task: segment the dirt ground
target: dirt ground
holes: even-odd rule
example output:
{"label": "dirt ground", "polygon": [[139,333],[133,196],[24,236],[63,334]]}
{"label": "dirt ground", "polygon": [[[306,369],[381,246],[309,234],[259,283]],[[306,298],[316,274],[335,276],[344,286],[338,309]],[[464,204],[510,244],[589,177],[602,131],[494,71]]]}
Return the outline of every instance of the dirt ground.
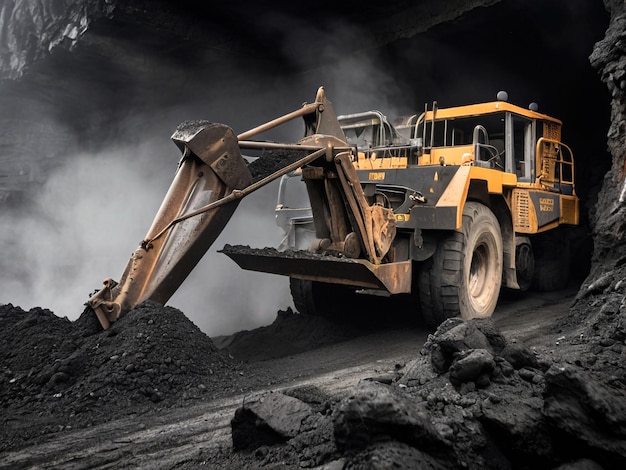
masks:
{"label": "dirt ground", "polygon": [[[624,342],[604,340],[591,344],[589,331],[604,331],[596,317],[577,318],[571,306],[587,301],[574,285],[565,291],[529,294],[521,298],[503,298],[488,327],[479,325],[498,364],[514,364],[500,379],[495,372],[459,384],[454,378],[460,368],[435,368],[445,344],[459,343],[448,336],[460,325],[450,325],[433,333],[418,321],[392,315],[337,321],[305,316],[289,310],[279,312],[273,325],[218,338],[208,338],[178,310],[147,302],[103,332],[89,311],[74,323],[43,309],[22,310],[10,304],[0,307],[0,333],[2,430],[0,434],[0,468],[335,468],[390,468],[398,464],[405,468],[555,468],[571,460],[606,469],[626,461],[624,434],[626,419]],[[574,439],[567,429],[548,446],[523,441],[538,432],[527,422],[541,414],[542,432],[573,425],[563,414],[581,420],[578,406],[561,413],[548,408],[551,365],[573,366],[595,376],[603,388],[578,400],[595,413],[612,413],[614,422],[599,430],[601,445],[596,434]],[[350,407],[376,404],[391,392],[395,398],[380,405],[385,412],[357,409],[363,420],[372,413],[367,439],[350,424]],[[403,419],[421,409],[429,424],[422,429],[419,420],[406,424]],[[604,289],[620,290],[620,280],[613,276]],[[505,402],[506,418],[488,414]],[[511,440],[521,440],[527,450],[509,449]],[[513,355],[503,350],[503,344],[520,346]],[[471,346],[477,336],[465,333],[464,342]],[[533,357],[516,363],[526,350]],[[608,386],[611,391],[610,400],[601,401]],[[372,399],[370,387],[382,387]],[[508,438],[498,439],[494,426]],[[613,315],[624,314],[620,303]],[[395,410],[405,400],[406,411]],[[594,363],[588,351],[594,347]]]}

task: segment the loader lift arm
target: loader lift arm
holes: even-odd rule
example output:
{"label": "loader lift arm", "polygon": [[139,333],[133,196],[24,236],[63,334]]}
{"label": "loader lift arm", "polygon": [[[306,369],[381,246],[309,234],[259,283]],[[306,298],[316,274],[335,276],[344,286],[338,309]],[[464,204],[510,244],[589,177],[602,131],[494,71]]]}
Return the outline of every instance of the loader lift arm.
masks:
{"label": "loader lift arm", "polygon": [[[119,282],[108,278],[103,281],[103,288],[92,296],[86,304],[94,310],[104,330],[143,301],[150,300],[165,304],[180,286],[223,230],[242,198],[286,174],[300,168],[308,168],[309,172],[338,180],[342,201],[347,201],[344,228],[331,236],[331,242],[343,250],[345,241],[336,237],[351,238],[350,246],[364,249],[371,264],[379,266],[395,235],[395,220],[391,209],[368,204],[351,161],[351,150],[347,143],[331,104],[326,98],[324,89],[320,86],[314,103],[305,104],[299,109],[236,136],[230,127],[205,121],[186,122],[180,125],[171,138],[183,153],[172,183],[148,232],[128,262]],[[256,149],[274,149],[305,151],[306,155],[274,171],[255,182],[241,153],[241,148]],[[305,137],[296,143],[287,144],[260,142],[248,139],[299,117],[304,118],[306,128]]]}

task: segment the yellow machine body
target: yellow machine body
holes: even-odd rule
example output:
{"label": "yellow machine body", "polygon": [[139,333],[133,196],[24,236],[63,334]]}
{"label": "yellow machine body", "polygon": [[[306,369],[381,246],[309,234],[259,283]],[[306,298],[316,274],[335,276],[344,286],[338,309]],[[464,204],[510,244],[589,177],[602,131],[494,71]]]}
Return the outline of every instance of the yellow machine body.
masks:
{"label": "yellow machine body", "polygon": [[[533,284],[545,288],[561,285],[545,279],[556,263],[564,263],[564,257],[555,258],[550,234],[560,234],[560,228],[579,224],[579,202],[575,190],[573,152],[561,140],[562,121],[503,100],[441,109],[434,102],[432,109],[397,120],[393,125],[378,111],[337,116],[322,87],[313,103],[236,136],[228,126],[201,121],[182,124],[171,138],[183,153],[175,178],[148,233],[127,264],[119,282],[106,278],[103,289],[88,300],[104,328],[146,299],[166,303],[222,231],[241,198],[276,179],[297,176],[303,183],[310,205],[295,212],[282,202],[277,205],[277,221],[288,233],[286,244],[279,249],[226,246],[222,251],[245,269],[289,276],[296,307],[304,313],[320,313],[322,302],[340,287],[340,299],[366,290],[392,297],[405,294],[414,299],[432,326],[455,314],[467,318],[490,316],[501,287],[526,290]],[[296,118],[304,118],[304,137],[290,144],[250,139]],[[254,177],[250,170],[256,161],[281,156],[270,173]],[[256,152],[256,158],[244,157],[242,152]]]}

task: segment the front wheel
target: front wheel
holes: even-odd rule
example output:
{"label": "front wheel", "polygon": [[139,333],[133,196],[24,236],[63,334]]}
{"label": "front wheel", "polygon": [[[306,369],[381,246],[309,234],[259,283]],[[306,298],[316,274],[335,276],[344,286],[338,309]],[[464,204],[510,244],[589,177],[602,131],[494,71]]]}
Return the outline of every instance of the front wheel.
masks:
{"label": "front wheel", "polygon": [[447,318],[459,316],[464,319],[482,318],[491,316],[496,307],[502,282],[503,254],[501,230],[497,219],[490,209],[480,203],[469,201],[464,206],[462,228],[461,232],[454,232],[440,241],[434,255],[422,268],[418,273],[418,285],[422,315],[427,324],[435,328]]}

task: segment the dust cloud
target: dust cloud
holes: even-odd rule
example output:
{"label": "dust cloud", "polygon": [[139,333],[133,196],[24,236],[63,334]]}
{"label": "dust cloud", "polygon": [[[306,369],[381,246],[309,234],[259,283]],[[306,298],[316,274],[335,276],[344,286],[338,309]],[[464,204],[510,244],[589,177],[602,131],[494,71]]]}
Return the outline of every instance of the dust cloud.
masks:
{"label": "dust cloud", "polygon": [[[172,180],[179,154],[174,145],[163,145],[169,140],[164,135],[163,142],[155,138],[135,146],[126,146],[101,152],[96,155],[76,155],[70,158],[48,178],[28,206],[0,214],[0,249],[3,254],[0,264],[0,302],[12,304],[27,309],[38,306],[48,308],[56,314],[74,320],[82,313],[86,301],[106,277],[119,278],[130,256],[145,236]],[[243,271],[226,256],[215,252],[227,242],[275,245],[280,241],[281,232],[274,222],[275,193],[267,192],[262,198],[267,204],[245,199],[221,236],[168,304],[181,309],[202,329],[210,335],[228,334],[245,327],[251,328],[272,322],[278,309],[285,309],[290,303],[287,278]]]}
{"label": "dust cloud", "polygon": [[[3,253],[0,301],[14,304],[26,309],[41,306],[51,309],[55,314],[73,319],[79,316],[90,293],[99,288],[99,283],[107,276],[117,278],[134,248],[142,238],[162,198],[156,195],[166,187],[166,177],[155,171],[149,163],[150,156],[160,150],[152,143],[146,142],[136,147],[123,147],[112,149],[93,155],[77,154],[67,158],[31,196],[29,203],[0,214],[0,246]],[[150,185],[143,187],[143,181],[150,181]]]}

